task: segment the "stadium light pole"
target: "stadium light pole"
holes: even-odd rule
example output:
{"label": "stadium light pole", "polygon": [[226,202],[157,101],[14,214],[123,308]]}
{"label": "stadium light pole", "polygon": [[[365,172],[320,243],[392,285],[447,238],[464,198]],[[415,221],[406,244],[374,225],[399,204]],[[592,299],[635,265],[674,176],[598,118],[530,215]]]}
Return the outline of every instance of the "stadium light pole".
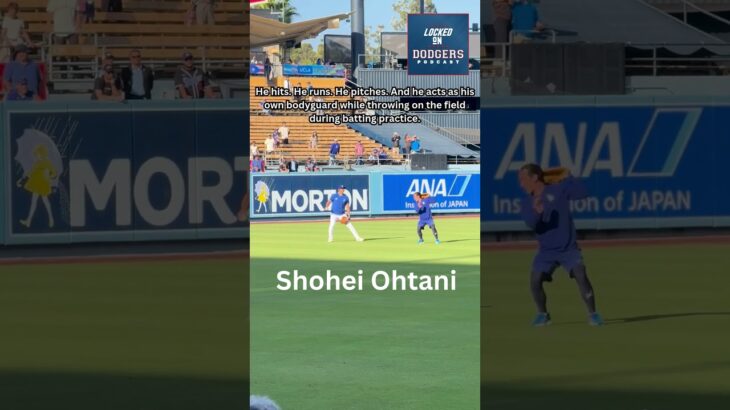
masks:
{"label": "stadium light pole", "polygon": [[352,80],[356,83],[355,71],[359,64],[360,55],[365,54],[364,22],[364,0],[351,0],[351,8],[352,12],[351,25],[351,35],[352,65],[351,71],[353,76]]}

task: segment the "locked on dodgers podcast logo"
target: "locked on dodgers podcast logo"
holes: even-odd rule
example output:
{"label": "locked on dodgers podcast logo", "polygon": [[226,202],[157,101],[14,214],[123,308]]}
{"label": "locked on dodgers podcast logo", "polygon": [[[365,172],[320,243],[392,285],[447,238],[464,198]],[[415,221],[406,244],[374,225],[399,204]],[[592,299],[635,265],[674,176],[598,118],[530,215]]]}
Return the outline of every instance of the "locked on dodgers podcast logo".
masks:
{"label": "locked on dodgers podcast logo", "polygon": [[409,14],[407,31],[408,43],[408,73],[412,75],[468,75],[468,65],[469,47],[468,14]]}

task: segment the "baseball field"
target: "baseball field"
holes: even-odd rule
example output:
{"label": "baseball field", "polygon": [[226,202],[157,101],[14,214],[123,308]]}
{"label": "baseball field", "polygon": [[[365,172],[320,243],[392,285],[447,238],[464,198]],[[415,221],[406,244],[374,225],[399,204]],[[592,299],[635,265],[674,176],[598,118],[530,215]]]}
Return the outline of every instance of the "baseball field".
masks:
{"label": "baseball field", "polygon": [[[442,243],[436,246],[428,228],[424,232],[425,244],[417,245],[416,219],[374,220],[354,220],[354,225],[365,241],[357,243],[343,225],[336,226],[334,243],[327,243],[328,221],[306,222],[258,223],[252,225],[251,334],[251,393],[270,396],[285,409],[478,409],[479,397],[479,221],[478,217],[437,218],[436,223]],[[277,271],[295,269],[307,274],[324,274],[327,269],[338,275],[348,275],[362,269],[366,278],[378,270],[434,275],[457,271],[456,291],[377,291],[366,285],[364,291],[282,291],[277,289]]]}
{"label": "baseball field", "polygon": [[98,260],[80,263],[0,264],[0,408],[12,410],[69,409],[124,409],[244,409],[248,401],[247,297],[248,259],[243,256],[234,258],[148,260],[131,262]]}
{"label": "baseball field", "polygon": [[532,328],[529,324],[535,312],[527,284],[533,250],[493,247],[482,249],[482,380],[483,408],[505,410],[561,409],[622,410],[727,409],[730,402],[730,273],[728,266],[730,247],[728,240],[710,240],[699,243],[651,243],[584,245],[584,255],[595,290],[599,309],[606,321],[606,326],[598,328],[587,326],[585,310],[575,285],[562,270],[546,288],[553,324],[545,328]]}

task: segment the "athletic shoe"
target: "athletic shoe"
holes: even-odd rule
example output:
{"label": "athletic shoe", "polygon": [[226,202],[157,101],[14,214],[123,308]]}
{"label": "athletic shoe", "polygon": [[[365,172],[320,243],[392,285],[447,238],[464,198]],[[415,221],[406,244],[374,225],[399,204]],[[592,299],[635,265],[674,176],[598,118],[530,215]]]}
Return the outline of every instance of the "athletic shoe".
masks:
{"label": "athletic shoe", "polygon": [[596,312],[589,315],[589,325],[594,326],[601,326],[605,323],[604,322],[600,314]]}
{"label": "athletic shoe", "polygon": [[419,244],[417,245],[421,245],[425,242],[424,241],[423,239],[419,239],[417,243]]}
{"label": "athletic shoe", "polygon": [[435,244],[438,245],[441,243],[440,240],[436,239],[438,240],[435,240]]}
{"label": "athletic shoe", "polygon": [[549,325],[551,322],[551,318],[549,314],[550,313],[538,313],[532,323],[532,326],[537,327],[541,327]]}

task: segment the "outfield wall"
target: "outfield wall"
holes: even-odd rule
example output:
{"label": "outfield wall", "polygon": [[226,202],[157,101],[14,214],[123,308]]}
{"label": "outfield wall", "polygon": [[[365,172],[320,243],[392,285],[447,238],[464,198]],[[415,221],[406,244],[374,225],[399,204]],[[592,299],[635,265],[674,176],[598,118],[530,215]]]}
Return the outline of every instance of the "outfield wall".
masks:
{"label": "outfield wall", "polygon": [[251,184],[253,191],[251,198],[251,218],[288,218],[322,216],[329,215],[324,207],[329,196],[336,192],[338,186],[345,185],[351,202],[352,214],[372,216],[385,215],[410,214],[414,212],[414,202],[411,194],[416,191],[432,193],[437,200],[433,207],[435,213],[464,213],[479,212],[480,198],[480,178],[478,170],[408,172],[376,171],[369,172],[280,173],[259,173],[251,175]]}
{"label": "outfield wall", "polygon": [[[3,140],[0,146],[0,169],[4,170],[0,190],[0,242],[4,244],[26,244],[226,238],[240,238],[248,236],[248,229],[235,218],[244,196],[248,162],[244,131],[248,129],[248,114],[240,101],[220,101],[128,102],[124,104],[91,102],[75,103],[7,103],[0,106]],[[24,223],[33,208],[33,196],[37,196],[31,223]],[[44,174],[52,176],[50,186]]]}
{"label": "outfield wall", "polygon": [[582,177],[589,191],[589,198],[572,203],[577,226],[583,229],[626,229],[724,227],[730,226],[730,190],[727,186],[725,172],[730,152],[730,98],[686,98],[618,96],[614,97],[516,98],[497,98],[482,102],[481,123],[483,145],[482,230],[492,232],[526,230],[520,218],[521,193],[517,181],[517,169],[526,162],[536,162],[546,167],[567,166],[574,175]]}

